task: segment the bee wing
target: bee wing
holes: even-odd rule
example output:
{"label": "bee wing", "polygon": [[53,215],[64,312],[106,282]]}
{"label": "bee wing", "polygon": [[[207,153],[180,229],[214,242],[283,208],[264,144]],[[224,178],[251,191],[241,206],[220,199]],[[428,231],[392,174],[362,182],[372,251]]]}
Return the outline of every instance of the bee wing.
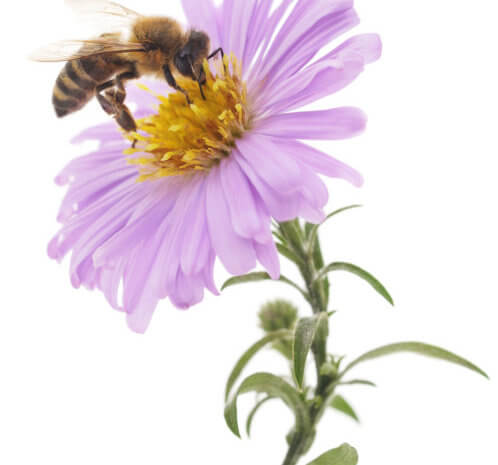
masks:
{"label": "bee wing", "polygon": [[130,31],[133,25],[142,15],[119,4],[111,1],[103,0],[65,0],[66,5],[76,14],[76,25],[79,24],[89,31],[93,31],[89,36],[98,36],[103,32],[123,32]]}
{"label": "bee wing", "polygon": [[106,38],[101,38],[90,40],[67,40],[54,43],[40,49],[32,54],[30,58],[35,61],[46,62],[58,62],[69,61],[91,56],[113,53],[136,52],[145,52],[143,45],[136,43],[131,43],[120,41],[116,39]]}
{"label": "bee wing", "polygon": [[128,19],[131,21],[138,19],[142,15],[115,2],[104,0],[65,0],[65,4],[79,14],[86,15],[105,15],[116,16],[121,18]]}

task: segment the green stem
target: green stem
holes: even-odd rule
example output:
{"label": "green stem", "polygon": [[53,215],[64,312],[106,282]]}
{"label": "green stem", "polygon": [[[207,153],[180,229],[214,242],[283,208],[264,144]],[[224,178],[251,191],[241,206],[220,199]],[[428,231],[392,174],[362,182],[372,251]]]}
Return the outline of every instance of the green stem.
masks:
{"label": "green stem", "polygon": [[[296,255],[302,258],[302,262],[298,267],[305,283],[312,312],[316,315],[322,312],[327,312],[327,299],[325,295],[325,287],[329,285],[328,280],[315,281],[317,270],[317,261],[316,250],[320,250],[318,236],[312,239],[317,242],[318,249],[306,243],[304,232],[297,221],[279,225],[281,233],[288,241]],[[309,407],[309,411],[311,422],[311,428],[307,431],[292,439],[286,456],[282,465],[296,465],[309,448],[314,440],[316,428],[323,415],[327,405],[327,400],[331,394],[331,379],[321,374],[321,367],[324,362],[322,354],[326,353],[327,338],[321,342],[326,347],[318,347],[314,344],[312,348],[317,374],[317,385],[315,389],[315,396]]]}

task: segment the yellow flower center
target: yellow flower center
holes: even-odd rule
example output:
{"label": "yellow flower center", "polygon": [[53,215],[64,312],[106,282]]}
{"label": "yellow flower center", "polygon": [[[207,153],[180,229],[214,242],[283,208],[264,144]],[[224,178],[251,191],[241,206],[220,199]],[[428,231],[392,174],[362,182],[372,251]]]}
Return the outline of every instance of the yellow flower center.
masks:
{"label": "yellow flower center", "polygon": [[186,97],[182,92],[178,91],[165,96],[157,96],[159,103],[157,113],[137,121],[138,132],[125,135],[131,141],[137,141],[136,146],[125,151],[125,155],[131,155],[129,163],[140,166],[140,181],[158,179],[167,176],[175,176],[208,170],[230,154],[235,144],[236,139],[241,137],[251,126],[251,115],[248,107],[246,86],[242,79],[241,65],[233,55],[225,57],[222,64],[219,60],[216,66],[216,75],[212,72],[207,62],[203,63],[207,82],[202,86],[206,99],[202,98],[198,83],[191,79],[182,77],[177,79],[178,85],[184,89],[193,103],[188,104]]}

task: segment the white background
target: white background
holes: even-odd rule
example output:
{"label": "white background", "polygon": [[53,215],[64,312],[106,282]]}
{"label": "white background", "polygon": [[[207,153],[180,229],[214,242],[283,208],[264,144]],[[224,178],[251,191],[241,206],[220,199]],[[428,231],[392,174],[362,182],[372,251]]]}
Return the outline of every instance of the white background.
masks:
{"label": "white background", "polygon": [[[349,276],[333,276],[333,306],[341,311],[332,321],[331,351],[352,357],[377,346],[400,340],[418,340],[438,344],[471,359],[490,373],[491,383],[464,369],[421,358],[402,355],[358,367],[354,375],[375,380],[379,389],[356,387],[343,391],[362,417],[360,427],[339,414],[326,416],[309,459],[346,441],[359,448],[361,465],[497,464],[496,440],[498,411],[497,324],[497,141],[497,7],[491,0],[462,1],[458,0],[356,0],[362,23],[354,32],[380,32],[384,42],[384,56],[348,89],[318,104],[320,108],[343,105],[361,106],[371,117],[367,134],[354,140],[319,145],[362,171],[367,185],[359,191],[341,182],[328,182],[331,194],[330,209],[357,202],[365,204],[365,209],[345,214],[322,230],[327,259],[352,261],[375,273],[387,286],[396,300],[396,309],[389,308],[369,287]],[[2,136],[1,228],[0,419],[0,463],[7,465],[33,464],[70,465],[143,465],[209,463],[279,465],[285,452],[284,438],[292,418],[280,403],[268,404],[255,420],[253,440],[238,441],[225,427],[222,413],[224,381],[238,356],[261,335],[256,326],[256,312],[261,304],[274,295],[299,298],[277,283],[229,289],[221,298],[209,297],[198,307],[182,313],[162,302],[145,337],[128,331],[122,314],[112,311],[100,294],[70,288],[66,262],[62,267],[46,258],[46,244],[57,229],[55,216],[64,191],[53,184],[53,178],[66,162],[89,147],[70,147],[69,138],[83,127],[105,119],[94,104],[65,121],[57,121],[50,106],[51,90],[60,66],[28,63],[24,55],[41,44],[58,38],[65,26],[63,1],[11,2],[1,18],[2,64]],[[125,4],[142,12],[163,13],[183,18],[178,1],[130,0]],[[250,369],[285,372],[285,364],[266,351]],[[240,403],[244,414],[253,401],[251,394]],[[220,268],[216,278],[220,284],[226,275]]]}

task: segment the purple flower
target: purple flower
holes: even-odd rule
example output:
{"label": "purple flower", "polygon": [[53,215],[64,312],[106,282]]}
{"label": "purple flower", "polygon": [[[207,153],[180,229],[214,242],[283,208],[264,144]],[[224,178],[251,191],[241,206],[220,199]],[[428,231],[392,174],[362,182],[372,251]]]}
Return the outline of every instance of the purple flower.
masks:
{"label": "purple flower", "polygon": [[197,102],[191,107],[177,103],[182,95],[169,94],[166,85],[158,82],[152,85],[155,92],[162,95],[157,113],[151,107],[159,101],[148,92],[129,89],[129,94],[138,104],[136,118],[145,117],[140,124],[139,154],[134,152],[113,123],[92,128],[77,136],[75,142],[96,138],[100,143],[98,150],[71,162],[55,180],[59,185],[70,185],[58,217],[63,226],[48,248],[49,256],[59,261],[72,250],[70,274],[73,287],[99,288],[113,307],[127,313],[128,324],[134,331],[145,332],[159,299],[168,297],[175,306],[184,309],[201,301],[206,288],[217,294],[212,272],[216,259],[233,275],[246,274],[260,262],[274,279],[280,274],[278,254],[271,234],[271,217],[280,222],[300,217],[314,223],[322,222],[329,193],[318,175],[342,178],[357,186],[362,184],[362,177],[350,167],[303,143],[299,139],[336,140],[355,136],[365,128],[366,117],[359,109],[347,107],[315,112],[289,112],[342,89],[361,73],[365,65],[379,59],[382,44],[376,34],[354,36],[319,60],[312,61],[316,54],[333,39],[359,23],[351,0],[314,0],[282,1],[272,11],[272,0],[225,0],[219,8],[210,0],[182,0],[190,25],[206,31],[214,48],[220,46],[243,63],[243,72],[233,57],[227,75],[208,71],[207,103]]}

